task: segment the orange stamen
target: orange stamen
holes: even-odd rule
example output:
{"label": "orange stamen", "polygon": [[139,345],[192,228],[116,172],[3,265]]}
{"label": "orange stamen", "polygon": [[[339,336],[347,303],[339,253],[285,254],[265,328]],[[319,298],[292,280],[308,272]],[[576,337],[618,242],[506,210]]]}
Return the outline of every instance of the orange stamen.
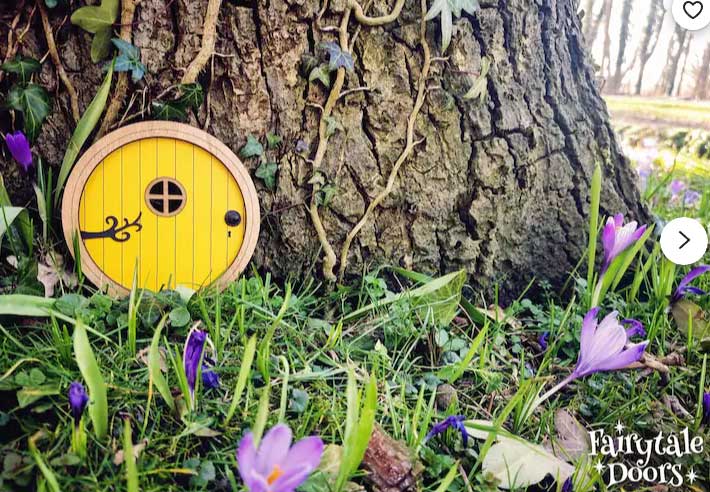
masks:
{"label": "orange stamen", "polygon": [[271,473],[266,479],[267,483],[271,485],[280,477],[284,474],[284,472],[279,465],[274,465],[273,469]]}

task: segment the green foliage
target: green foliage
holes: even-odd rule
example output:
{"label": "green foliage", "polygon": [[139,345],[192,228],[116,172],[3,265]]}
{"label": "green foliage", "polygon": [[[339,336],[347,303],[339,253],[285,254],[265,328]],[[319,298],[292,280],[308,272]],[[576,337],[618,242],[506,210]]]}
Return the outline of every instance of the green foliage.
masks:
{"label": "green foliage", "polygon": [[364,399],[361,407],[360,402],[361,396],[357,386],[357,381],[355,375],[350,370],[346,390],[347,404],[347,410],[345,424],[345,432],[343,442],[343,454],[335,485],[334,492],[341,492],[347,482],[360,465],[365,454],[375,423],[375,418],[377,407],[377,384],[374,376],[370,376],[365,389]]}
{"label": "green foliage", "polygon": [[320,46],[327,54],[329,58],[329,64],[328,66],[330,71],[334,71],[343,68],[350,71],[354,70],[354,60],[351,54],[342,50],[338,44],[334,42],[325,42],[320,44]]}
{"label": "green foliage", "polygon": [[92,422],[97,439],[104,440],[108,433],[108,407],[106,385],[87,335],[86,326],[80,321],[76,321],[73,338],[74,342],[74,352],[76,361],[88,389],[88,393],[91,400],[88,408],[88,412]]}
{"label": "green foliage", "polygon": [[55,303],[55,299],[45,298],[45,297],[17,294],[10,294],[6,295],[0,295],[0,315],[26,316],[29,317],[49,317],[52,309]]}
{"label": "green foliage", "polygon": [[264,149],[262,145],[257,138],[252,135],[248,135],[246,144],[242,148],[239,152],[239,156],[244,159],[247,159],[253,157],[260,157],[264,154]]}
{"label": "green foliage", "polygon": [[0,65],[0,68],[6,72],[18,75],[22,84],[26,83],[29,81],[32,74],[40,72],[41,68],[40,62],[34,59],[17,55],[14,60],[11,60]]}
{"label": "green foliage", "polygon": [[135,83],[142,79],[146,71],[145,67],[141,62],[139,49],[130,43],[118,38],[113,38],[111,41],[119,51],[119,56],[115,59],[114,66],[114,70],[117,72],[131,72],[132,81]]}
{"label": "green foliage", "polygon": [[462,97],[468,100],[479,99],[479,103],[484,104],[488,94],[488,72],[489,72],[491,63],[488,57],[485,56],[481,58],[481,67],[480,72],[474,83],[467,93]]}
{"label": "green foliage", "polygon": [[30,141],[34,141],[37,137],[42,124],[50,112],[51,108],[49,95],[43,87],[36,84],[28,83],[21,83],[12,86],[8,93],[6,102],[9,107],[23,114],[24,131]]}
{"label": "green foliage", "polygon": [[152,113],[153,117],[163,120],[180,121],[185,121],[188,115],[188,111],[196,112],[198,108],[202,105],[204,98],[204,92],[202,86],[196,82],[191,84],[183,84],[178,86],[178,91],[179,95],[175,99],[167,101],[156,101],[152,103]]}
{"label": "green foliage", "polygon": [[97,6],[86,6],[78,9],[72,14],[71,19],[72,24],[76,25],[94,35],[91,47],[91,58],[94,64],[108,56],[110,50],[113,24],[115,23],[119,13],[119,0],[102,0],[101,4]]}
{"label": "green foliage", "polygon": [[16,207],[6,206],[0,205],[0,246],[2,246],[2,241],[5,234],[10,228],[15,220],[19,218],[22,213],[26,213],[26,210],[22,207]]}
{"label": "green foliage", "polygon": [[113,66],[111,65],[102,83],[93,99],[80,119],[71,137],[67,147],[57,179],[54,196],[54,203],[55,207],[58,205],[65,183],[81,149],[98,122],[107,102],[113,76]]}
{"label": "green foliage", "polygon": [[428,22],[439,16],[441,17],[441,37],[442,45],[441,52],[445,53],[451,41],[453,26],[453,16],[460,17],[463,11],[469,14],[473,14],[480,7],[478,0],[434,0],[425,18]]}
{"label": "green foliage", "polygon": [[167,318],[163,317],[154,332],[148,354],[148,365],[150,381],[155,386],[162,397],[171,410],[175,411],[175,405],[170,388],[161,370],[161,360],[160,339],[164,325]]}
{"label": "green foliage", "polygon": [[123,422],[123,455],[125,467],[126,479],[127,484],[126,487],[127,492],[139,492],[139,485],[138,472],[136,463],[136,459],[134,455],[130,419],[126,417]]}
{"label": "green foliage", "polygon": [[242,394],[247,385],[256,352],[256,337],[252,336],[248,341],[244,349],[239,372],[231,403],[225,418],[225,425],[227,425],[236,411],[237,407],[240,403]]}
{"label": "green foliage", "polygon": [[266,187],[270,190],[274,190],[276,185],[276,174],[278,170],[278,164],[273,162],[261,162],[255,173],[255,176],[263,180]]}

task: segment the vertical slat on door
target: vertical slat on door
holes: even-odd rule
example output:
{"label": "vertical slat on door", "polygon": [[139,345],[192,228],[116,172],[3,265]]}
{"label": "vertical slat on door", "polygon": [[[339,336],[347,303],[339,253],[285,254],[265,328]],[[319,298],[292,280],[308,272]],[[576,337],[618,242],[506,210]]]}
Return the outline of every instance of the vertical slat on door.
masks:
{"label": "vertical slat on door", "polygon": [[230,265],[236,257],[243,242],[246,221],[245,208],[243,197],[233,176],[229,173],[228,177],[227,196],[227,206],[228,210],[236,210],[240,215],[243,221],[236,227],[231,227],[228,229],[230,233],[228,237],[228,241],[227,264]]}
{"label": "vertical slat on door", "polygon": [[224,219],[227,211],[227,190],[230,174],[217,158],[211,157],[212,181],[212,244],[211,248],[212,264],[212,277],[213,281],[221,275],[226,270],[227,264],[227,239],[228,229]]}
{"label": "vertical slat on door", "polygon": [[[171,216],[167,217],[159,216],[158,221],[157,248],[158,260],[157,265],[158,287],[171,288],[175,286],[175,269],[176,247],[175,234],[176,216]],[[175,141],[171,139],[159,138],[157,144],[158,177],[175,177]]]}
{"label": "vertical slat on door", "polygon": [[196,237],[193,254],[194,274],[194,281],[197,286],[208,286],[213,279],[211,274],[212,268],[211,244],[213,240],[211,203],[212,191],[211,155],[202,148],[194,146],[194,188],[193,193],[195,232],[199,231],[199,237]]}
{"label": "vertical slat on door", "polygon": [[[107,156],[104,161],[103,174],[103,204],[104,226],[101,230],[107,229],[110,223],[106,222],[107,217],[115,217],[118,221],[117,227],[121,227],[124,218],[121,197],[121,184],[122,174],[121,149],[119,148]],[[104,260],[102,268],[105,274],[115,282],[121,282],[122,274],[122,244],[112,237],[104,237]]]}
{"label": "vertical slat on door", "polygon": [[[191,288],[195,288],[193,276],[194,238],[194,188],[193,183],[194,165],[193,145],[187,142],[179,140],[176,143],[176,179],[184,188],[186,195],[186,202],[184,207],[176,217],[176,285],[183,285]],[[198,240],[204,240],[202,234]]]}
{"label": "vertical slat on door", "polygon": [[[122,167],[123,171],[121,192],[124,217],[132,224],[141,212],[140,165],[140,142],[133,142],[123,147],[122,152]],[[122,243],[123,250],[122,254],[123,260],[121,284],[129,289],[132,285],[135,270],[138,278],[141,278],[140,269],[136,270],[140,253],[140,239],[143,231],[138,232],[136,227],[130,227],[127,231],[130,235],[130,239]],[[145,217],[141,214],[141,225]]]}
{"label": "vertical slat on door", "polygon": [[148,208],[144,198],[147,187],[157,176],[157,139],[142,139],[140,143],[139,152],[140,156],[140,186],[136,191],[140,198],[140,202],[143,228],[140,236],[140,268],[141,276],[139,280],[143,287],[152,290],[157,290],[158,286],[157,279],[158,245],[157,237],[158,231],[158,221],[156,215]]}
{"label": "vertical slat on door", "polygon": [[[80,223],[80,230],[88,232],[98,232],[104,230],[105,226],[103,211],[103,170],[104,162],[102,161],[94,170],[88,179],[84,187],[81,200],[84,205],[85,214],[83,223]],[[87,250],[92,259],[102,273],[102,278],[101,283],[103,283],[103,274],[104,254],[103,239],[89,239],[83,242]]]}

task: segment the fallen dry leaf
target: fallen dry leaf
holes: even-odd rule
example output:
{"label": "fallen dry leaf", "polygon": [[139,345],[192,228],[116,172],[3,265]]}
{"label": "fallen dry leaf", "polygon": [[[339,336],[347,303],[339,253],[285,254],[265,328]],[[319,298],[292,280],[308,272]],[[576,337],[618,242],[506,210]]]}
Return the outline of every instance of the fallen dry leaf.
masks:
{"label": "fallen dry leaf", "polygon": [[66,272],[63,267],[64,263],[62,256],[54,252],[50,251],[38,263],[38,268],[37,279],[44,287],[45,293],[45,297],[52,297],[54,294],[54,290],[57,284],[61,282],[68,287],[75,287],[77,284],[76,276],[72,273]]}
{"label": "fallen dry leaf", "polygon": [[[133,454],[136,459],[138,459],[140,455],[148,444],[148,439],[144,439],[139,443],[133,445]],[[114,465],[119,466],[123,463],[124,459],[124,453],[122,448],[115,453],[113,460]]]}
{"label": "fallen dry leaf", "polygon": [[392,438],[382,429],[376,425],[373,430],[362,464],[368,472],[367,479],[373,483],[375,491],[384,492],[401,492],[417,490],[417,480],[424,467],[419,463],[405,444]]}
{"label": "fallen dry leaf", "polygon": [[[162,372],[167,372],[166,356],[166,352],[164,348],[160,346],[159,351],[159,362],[160,368]],[[141,361],[144,365],[148,366],[148,354],[150,350],[150,347],[146,347],[142,349],[137,353],[137,359]]]}
{"label": "fallen dry leaf", "polygon": [[661,397],[664,404],[669,409],[677,416],[684,419],[691,419],[692,415],[683,406],[680,401],[677,397],[672,395],[665,394]]}
{"label": "fallen dry leaf", "polygon": [[580,422],[566,409],[559,409],[555,412],[554,419],[554,423],[557,435],[557,439],[553,439],[551,447],[553,454],[559,458],[571,461],[576,461],[587,454],[590,449],[590,440],[588,432]]}

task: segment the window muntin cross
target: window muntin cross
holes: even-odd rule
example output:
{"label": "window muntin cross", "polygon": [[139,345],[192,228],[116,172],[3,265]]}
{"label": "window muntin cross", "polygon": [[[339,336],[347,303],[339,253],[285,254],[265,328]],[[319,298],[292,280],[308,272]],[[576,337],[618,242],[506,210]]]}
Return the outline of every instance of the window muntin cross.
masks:
{"label": "window muntin cross", "polygon": [[158,215],[166,217],[177,215],[184,207],[187,201],[185,189],[177,180],[167,177],[159,177],[151,182],[146,189],[145,198],[146,203],[149,209]]}

